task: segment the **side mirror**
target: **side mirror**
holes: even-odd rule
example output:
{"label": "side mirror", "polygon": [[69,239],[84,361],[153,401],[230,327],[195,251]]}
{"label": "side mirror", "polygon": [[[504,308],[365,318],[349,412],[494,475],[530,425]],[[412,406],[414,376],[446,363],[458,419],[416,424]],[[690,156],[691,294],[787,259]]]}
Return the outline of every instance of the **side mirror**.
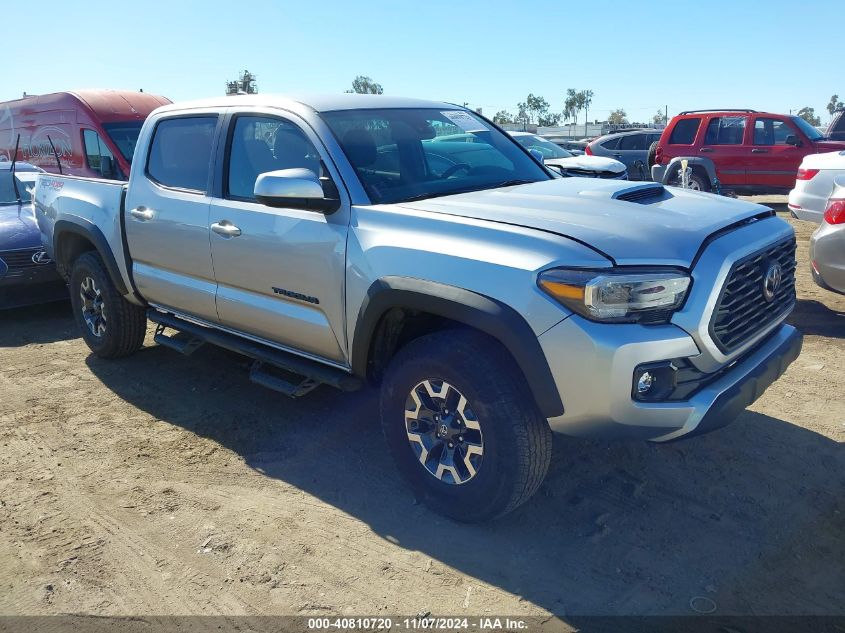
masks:
{"label": "side mirror", "polygon": [[788,135],[785,140],[785,144],[794,146],[799,147],[803,145],[802,141],[795,135]]}
{"label": "side mirror", "polygon": [[545,160],[543,154],[539,150],[535,149],[531,148],[533,149],[529,149],[529,152],[539,164],[543,165]]}
{"label": "side mirror", "polygon": [[318,177],[313,171],[303,168],[294,168],[263,173],[259,175],[255,182],[254,193],[256,200],[264,205],[277,208],[282,207],[319,211],[325,213],[331,213],[339,208],[339,200],[325,198],[323,188]]}
{"label": "side mirror", "polygon": [[103,178],[109,179],[115,177],[115,172],[114,161],[111,156],[106,156],[100,155],[100,173]]}

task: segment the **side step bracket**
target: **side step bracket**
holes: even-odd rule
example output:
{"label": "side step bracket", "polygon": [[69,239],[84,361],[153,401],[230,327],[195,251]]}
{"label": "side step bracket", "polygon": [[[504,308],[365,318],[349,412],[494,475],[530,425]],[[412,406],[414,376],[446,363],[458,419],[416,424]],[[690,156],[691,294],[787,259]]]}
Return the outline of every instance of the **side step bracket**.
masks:
{"label": "side step bracket", "polygon": [[[157,324],[154,341],[184,354],[190,354],[204,344],[208,343],[246,356],[255,360],[250,373],[250,381],[294,397],[302,396],[321,384],[326,384],[343,391],[356,391],[364,385],[363,380],[356,376],[336,368],[226,332],[194,323],[170,314],[151,309],[147,311],[148,319]],[[175,329],[178,333],[170,337],[164,333],[165,328]],[[292,374],[293,380],[287,380]],[[282,377],[279,372],[288,376]]]}

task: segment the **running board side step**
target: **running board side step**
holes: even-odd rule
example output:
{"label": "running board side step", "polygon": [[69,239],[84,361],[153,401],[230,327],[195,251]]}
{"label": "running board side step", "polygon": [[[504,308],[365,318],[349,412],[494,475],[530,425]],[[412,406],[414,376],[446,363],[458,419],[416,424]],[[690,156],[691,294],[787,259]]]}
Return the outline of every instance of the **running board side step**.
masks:
{"label": "running board side step", "polygon": [[[359,377],[309,359],[209,327],[196,324],[171,314],[148,309],[147,318],[157,324],[155,341],[187,356],[204,344],[208,343],[246,356],[255,360],[250,373],[250,381],[280,392],[291,397],[298,397],[307,393],[320,384],[326,384],[343,391],[354,391],[360,389],[364,383]],[[297,381],[288,380],[278,375],[278,371],[293,375]],[[176,330],[177,334],[170,336],[163,333],[165,328]]]}

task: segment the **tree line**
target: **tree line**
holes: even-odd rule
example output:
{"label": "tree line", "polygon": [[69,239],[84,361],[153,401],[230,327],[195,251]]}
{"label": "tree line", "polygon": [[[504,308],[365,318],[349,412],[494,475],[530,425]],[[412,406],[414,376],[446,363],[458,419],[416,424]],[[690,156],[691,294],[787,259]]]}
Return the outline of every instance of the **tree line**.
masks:
{"label": "tree line", "polygon": [[[584,111],[584,124],[586,136],[589,109],[594,95],[593,91],[588,89],[579,90],[568,88],[566,94],[561,112],[553,112],[551,105],[544,97],[529,93],[525,100],[517,104],[517,115],[504,110],[499,111],[492,117],[495,124],[511,124],[534,125],[545,127],[557,126],[562,122],[570,125],[571,129],[577,125],[580,113]],[[383,86],[367,76],[359,75],[352,81],[352,89],[345,92],[364,94],[383,94]],[[812,125],[817,126],[821,124],[821,120],[812,107],[803,107],[795,113]],[[617,108],[608,115],[608,122],[614,124],[625,124],[629,123],[626,111],[622,108]],[[831,116],[839,110],[845,109],[845,105],[834,93],[826,107]],[[662,110],[658,109],[652,120],[655,124],[668,124],[666,113]]]}

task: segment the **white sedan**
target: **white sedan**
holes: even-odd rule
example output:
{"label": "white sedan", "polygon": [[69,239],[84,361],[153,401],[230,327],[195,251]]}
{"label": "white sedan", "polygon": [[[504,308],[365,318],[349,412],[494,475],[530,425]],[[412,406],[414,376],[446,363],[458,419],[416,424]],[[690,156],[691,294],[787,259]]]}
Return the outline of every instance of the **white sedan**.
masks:
{"label": "white sedan", "polygon": [[788,207],[794,217],[804,220],[821,223],[828,200],[834,187],[834,178],[845,175],[845,151],[806,155],[803,160],[798,171],[795,187],[789,192]]}
{"label": "white sedan", "polygon": [[575,156],[561,147],[535,134],[528,132],[508,132],[514,139],[518,143],[526,149],[532,149],[542,154],[544,164],[558,168],[564,176],[578,176],[590,178],[607,178],[628,179],[628,171],[623,163],[604,156]]}

